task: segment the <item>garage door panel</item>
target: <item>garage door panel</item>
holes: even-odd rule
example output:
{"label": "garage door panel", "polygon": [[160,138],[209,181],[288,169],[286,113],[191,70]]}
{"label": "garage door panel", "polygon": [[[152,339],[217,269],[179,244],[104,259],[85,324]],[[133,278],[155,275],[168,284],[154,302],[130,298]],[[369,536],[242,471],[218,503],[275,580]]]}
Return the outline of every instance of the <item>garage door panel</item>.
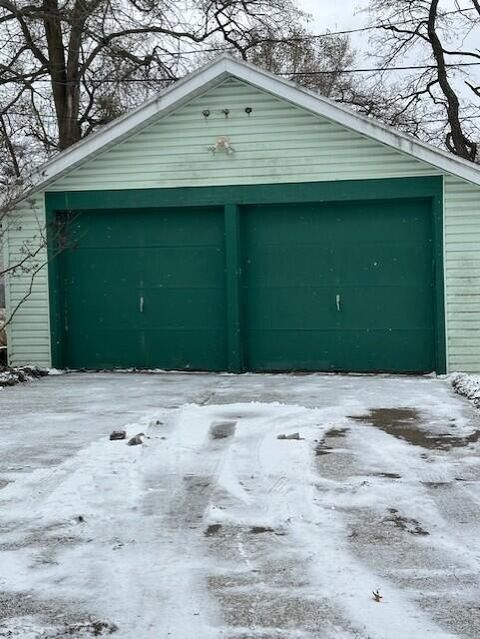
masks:
{"label": "garage door panel", "polygon": [[[113,330],[117,328],[135,330],[152,328],[169,329],[176,326],[181,322],[181,328],[196,330],[211,328],[224,331],[225,319],[222,310],[218,308],[219,289],[182,289],[161,291],[140,289],[122,299],[108,288],[98,286],[96,291],[101,300],[86,296],[82,297],[74,292],[75,302],[69,298],[68,310],[68,328],[72,331],[79,331],[86,326],[86,317],[92,317],[102,330]],[[140,315],[140,300],[143,296],[143,313]],[[113,309],[107,313],[104,309]]]}
{"label": "garage door panel", "polygon": [[[319,371],[350,371],[363,372],[388,371],[417,372],[416,361],[429,357],[428,331],[418,331],[415,342],[402,331],[393,331],[387,334],[383,331],[370,331],[369,342],[367,343],[362,332],[351,331],[340,334],[336,331],[293,331],[280,330],[276,331],[249,331],[246,337],[248,350],[251,354],[249,363],[253,370],[260,372],[285,371],[285,362],[289,361],[289,370]],[[395,366],[392,366],[391,351],[397,352]]]}
{"label": "garage door panel", "polygon": [[254,248],[255,254],[250,253],[244,264],[244,280],[254,287],[269,286],[320,286],[334,282],[377,285],[395,285],[410,284],[413,278],[430,281],[433,267],[432,260],[425,257],[424,247],[415,246],[392,242],[381,246],[371,243],[358,244],[354,247],[344,246],[333,250],[331,245],[319,240],[316,245],[288,246],[269,245]]}
{"label": "garage door panel", "polygon": [[99,309],[99,301],[86,298],[84,302],[79,298],[77,304],[73,304],[70,297],[66,307],[66,312],[68,316],[66,323],[66,329],[67,333],[71,334],[71,340],[76,341],[77,337],[85,334],[86,330],[90,333],[99,331],[110,332],[117,330],[125,330],[134,331],[138,330],[138,303],[128,302],[124,302],[113,296],[106,290],[103,294],[99,289],[99,294],[101,297],[101,305],[109,306],[112,310],[111,314]]}
{"label": "garage door panel", "polygon": [[328,272],[332,265],[332,259],[328,252],[329,248],[322,247],[319,243],[315,245],[303,246],[274,245],[270,244],[262,246],[249,246],[248,253],[244,262],[244,281],[250,287],[277,286],[281,287],[296,286],[320,286],[330,281]]}
{"label": "garage door panel", "polygon": [[67,228],[69,236],[79,248],[129,248],[133,246],[141,247],[182,246],[186,244],[202,245],[221,244],[223,236],[223,220],[221,215],[211,215],[215,209],[204,207],[182,208],[179,216],[180,209],[144,209],[136,211],[131,209],[118,211],[92,210],[73,213]]}
{"label": "garage door panel", "polygon": [[62,254],[60,270],[64,292],[65,366],[90,368],[128,366],[221,370],[226,368],[226,308],[223,209],[182,209],[134,212],[96,211],[74,215],[74,223],[79,241]]}
{"label": "garage door panel", "polygon": [[[71,339],[76,339],[89,324],[93,330],[95,322],[103,330],[113,330],[117,327],[124,329],[135,329],[137,325],[138,303],[138,288],[131,285],[133,281],[138,281],[139,274],[134,275],[138,259],[137,252],[123,251],[115,269],[115,261],[100,253],[86,250],[79,250],[72,253],[66,253],[63,257],[63,269],[64,275],[66,330],[75,335]],[[129,271],[128,263],[132,263],[132,272]]]}
{"label": "garage door panel", "polygon": [[[72,279],[78,287],[83,287],[87,293],[91,288],[91,281],[86,275],[106,284],[115,281],[125,287],[142,285],[161,288],[178,286],[189,288],[205,286],[205,281],[217,281],[219,272],[224,269],[224,254],[221,247],[213,245],[200,247],[192,246],[129,248],[107,248],[89,249],[77,248],[66,257],[71,265]],[[191,267],[192,262],[198,266],[194,271]],[[75,272],[81,273],[80,278]]]}
{"label": "garage door panel", "polygon": [[[249,296],[245,318],[245,326],[254,329],[308,329],[312,330],[321,328],[330,329],[372,328],[377,329],[403,328],[407,320],[412,330],[421,328],[431,330],[431,308],[425,308],[424,299],[431,296],[431,289],[420,287],[402,292],[401,287],[351,287],[335,287],[283,287],[244,289],[244,294]],[[337,308],[337,295],[339,295],[340,312]],[[388,304],[383,300],[389,298]]]}
{"label": "garage door panel", "polygon": [[[219,287],[223,289],[223,282],[219,281],[218,274],[224,270],[225,256],[221,246],[192,246],[161,247],[156,247],[145,249],[143,259],[148,266],[144,271],[142,281],[146,287],[167,288],[175,288],[175,287],[192,289],[205,287],[206,282],[218,282]],[[191,269],[193,264],[197,265],[195,269]]]}
{"label": "garage door panel", "polygon": [[340,317],[340,327],[349,328],[401,329],[405,331],[421,329],[432,331],[433,307],[432,303],[426,305],[425,300],[432,301],[432,287],[422,285],[368,286],[359,285],[358,287],[339,287],[340,301],[340,312],[336,312]]}
{"label": "garage door panel", "polygon": [[[71,325],[67,334],[66,365],[73,368],[150,367],[173,369],[185,367],[194,370],[226,370],[225,356],[226,343],[224,326],[219,330],[196,326],[184,329],[172,328],[164,325],[151,330],[151,335],[148,327],[129,326],[130,322],[121,319],[115,323],[99,321],[94,329],[81,323],[77,326]],[[82,341],[70,339],[71,333],[82,331]]]}
{"label": "garage door panel", "polygon": [[431,203],[427,200],[400,200],[393,202],[387,201],[255,206],[242,207],[243,293],[247,367],[257,370],[348,370],[429,371],[435,368],[433,313],[434,305],[432,220]]}
{"label": "garage door panel", "polygon": [[205,367],[205,361],[223,361],[226,346],[224,331],[206,330],[202,331],[174,330],[157,330],[137,332],[117,326],[106,331],[101,328],[89,330],[85,333],[82,341],[70,342],[68,357],[75,362],[75,368],[120,368],[139,367],[139,353],[143,357],[141,368],[156,368],[164,366],[160,363],[168,360],[168,369],[183,369],[200,370]]}
{"label": "garage door panel", "polygon": [[216,288],[198,287],[194,289],[185,287],[173,289],[141,289],[141,293],[144,297],[143,326],[148,329],[155,328],[170,330],[174,327],[196,330],[203,330],[207,328],[225,331],[225,314],[218,304],[218,299],[224,292]]}
{"label": "garage door panel", "polygon": [[137,226],[131,223],[131,212],[120,212],[116,215],[116,219],[110,216],[110,219],[106,220],[107,213],[103,211],[74,212],[68,225],[68,236],[75,248],[86,249],[101,249],[109,250],[142,245],[145,224],[142,220]]}
{"label": "garage door panel", "polygon": [[204,370],[206,361],[220,362],[213,370],[225,370],[225,361],[226,341],[224,327],[220,330],[203,329],[187,330],[174,329],[162,330],[149,330],[145,332],[145,338],[146,346],[145,350],[146,366],[150,368],[159,367],[158,362],[165,360],[165,353],[169,352],[168,368],[178,370]]}
{"label": "garage door panel", "polygon": [[363,284],[373,286],[412,286],[414,281],[427,282],[431,285],[433,269],[432,255],[431,247],[419,246],[398,242],[387,242],[381,245],[377,243],[360,243],[353,247],[346,246],[339,250],[332,260],[332,267],[337,280],[345,284],[351,283],[357,286]]}
{"label": "garage door panel", "polygon": [[73,368],[101,369],[138,367],[138,353],[142,351],[141,335],[126,328],[117,327],[107,330],[99,327],[85,329],[81,340],[74,340],[67,338],[68,342],[66,355],[68,359],[66,365]]}
{"label": "garage door panel", "polygon": [[[421,209],[429,208],[431,204],[430,199],[419,199],[411,200],[398,199],[392,200],[322,202],[317,203],[267,204],[249,206],[247,211],[259,214],[250,222],[253,233],[252,242],[258,246],[273,243],[280,243],[288,237],[303,244],[315,243],[313,231],[329,243],[355,242],[362,238],[391,238],[392,228],[392,221],[395,221],[395,233],[397,240],[411,242],[413,230],[422,232],[431,225]],[[345,228],[345,223],[351,220],[353,215],[358,223],[358,235],[349,235],[350,230]],[[272,236],[272,222],[275,226],[275,236]]]}
{"label": "garage door panel", "polygon": [[[247,329],[277,330],[282,328],[297,329],[315,329],[319,327],[336,327],[338,319],[334,303],[330,303],[330,296],[325,289],[309,287],[300,288],[292,287],[259,288],[253,289],[243,288],[244,299],[248,296],[244,323]],[[307,310],[303,313],[299,312],[298,305],[300,304]]]}
{"label": "garage door panel", "polygon": [[110,283],[113,277],[124,285],[128,285],[132,281],[137,281],[141,276],[143,266],[140,259],[142,253],[137,249],[114,249],[114,255],[110,249],[92,249],[76,248],[62,253],[62,260],[70,281],[76,284],[77,290],[85,293],[91,290],[92,281]]}

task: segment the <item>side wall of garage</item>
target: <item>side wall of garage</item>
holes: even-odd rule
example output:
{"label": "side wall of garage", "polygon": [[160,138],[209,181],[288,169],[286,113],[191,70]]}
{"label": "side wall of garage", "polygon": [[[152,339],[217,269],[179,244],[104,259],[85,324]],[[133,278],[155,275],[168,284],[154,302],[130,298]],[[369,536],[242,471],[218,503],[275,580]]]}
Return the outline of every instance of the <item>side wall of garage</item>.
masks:
{"label": "side wall of garage", "polygon": [[445,264],[446,286],[447,330],[448,371],[459,370],[478,373],[480,369],[480,188],[455,177],[447,176],[444,178],[445,238]]}
{"label": "side wall of garage", "polygon": [[[34,364],[47,367],[51,365],[50,325],[47,259],[47,252],[44,245],[45,229],[45,216],[44,193],[38,193],[22,202],[7,220],[7,240],[4,258],[6,269],[22,264],[24,268],[16,268],[6,276],[6,295],[7,317],[10,321],[7,327],[7,333],[9,360],[14,365]],[[24,261],[27,254],[34,254],[31,259]]]}
{"label": "side wall of garage", "polygon": [[[437,169],[295,106],[238,80],[229,79],[150,126],[66,175],[49,187],[50,191],[71,191],[205,186],[395,178],[439,175]],[[450,222],[455,216],[464,227],[476,224],[474,218],[478,211],[478,189],[458,180],[448,178],[445,183],[447,268],[449,287],[447,294],[449,327],[453,332],[449,335],[448,348],[449,368],[480,369],[480,341],[465,347],[469,338],[468,329],[458,303],[463,278],[471,277],[473,254],[467,262],[463,259],[455,261],[454,254],[458,254],[458,244],[455,240],[456,227]],[[31,294],[9,329],[11,364],[34,363],[47,366],[50,362],[49,315],[47,272],[45,268],[35,277]],[[32,237],[45,220],[44,198],[42,194],[36,197],[34,206],[23,206],[16,214],[22,233],[12,233],[8,258],[12,260],[20,248],[23,232]],[[31,283],[23,274],[10,279],[7,289],[10,309],[23,296]],[[228,136],[233,152],[229,154],[211,152],[219,136]],[[480,308],[480,297],[471,296],[469,309]],[[47,259],[41,251],[37,259]],[[207,110],[211,113],[207,118],[202,113]],[[246,112],[247,108],[253,109],[249,116]],[[229,109],[228,117],[222,112]]]}

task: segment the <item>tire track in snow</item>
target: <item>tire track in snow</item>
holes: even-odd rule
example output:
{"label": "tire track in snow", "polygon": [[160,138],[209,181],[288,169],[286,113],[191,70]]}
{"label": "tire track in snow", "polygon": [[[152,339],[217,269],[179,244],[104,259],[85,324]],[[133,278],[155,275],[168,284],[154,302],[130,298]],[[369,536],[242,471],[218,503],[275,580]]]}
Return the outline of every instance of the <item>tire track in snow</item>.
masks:
{"label": "tire track in snow", "polygon": [[[120,629],[115,636],[128,638],[159,639],[159,619],[162,636],[178,639],[191,639],[192,633],[200,639],[214,639],[218,635],[208,619],[214,615],[204,584],[205,560],[202,550],[203,530],[200,520],[209,498],[202,490],[190,499],[191,483],[183,481],[185,476],[200,474],[199,467],[208,476],[214,476],[221,450],[204,458],[200,453],[210,425],[209,419],[199,419],[194,406],[184,410],[165,412],[166,423],[147,429],[149,419],[131,426],[129,435],[142,430],[151,436],[144,446],[129,447],[123,442],[98,441],[92,444],[45,478],[31,498],[28,493],[34,477],[14,489],[23,501],[20,510],[25,515],[25,507],[34,521],[70,523],[61,532],[67,535],[69,526],[82,538],[77,546],[55,554],[55,565],[41,573],[34,573],[31,566],[16,566],[24,573],[15,575],[16,582],[30,583],[33,592],[43,597],[63,596],[65,592],[75,593],[72,604],[94,615],[114,621]],[[85,518],[81,525],[71,522],[80,510]],[[200,522],[195,531],[188,524],[192,517]]]}
{"label": "tire track in snow", "polygon": [[[313,460],[312,439],[322,433],[322,411],[268,406],[263,416],[252,418],[249,426],[240,418],[235,444],[229,459],[227,478],[220,476],[220,482],[232,495],[217,504],[215,521],[223,523],[222,532],[210,541],[211,552],[225,562],[212,577],[211,588],[221,603],[229,638],[246,637],[265,632],[264,637],[279,637],[288,632],[314,637],[333,637],[337,631],[344,637],[384,639],[387,627],[390,639],[424,639],[429,633],[437,639],[452,639],[456,636],[436,625],[421,609],[409,594],[383,578],[356,557],[348,538],[348,527],[343,513],[334,506],[340,492],[349,493],[353,488],[347,471],[344,481],[323,481]],[[275,438],[280,432],[300,430],[310,442],[279,441]],[[374,602],[370,592],[382,582],[389,593],[388,601],[380,605]],[[260,538],[249,533],[249,526],[255,524],[271,528]],[[238,499],[239,485],[248,499]],[[241,627],[248,627],[251,635],[245,634]],[[271,632],[273,619],[277,632]]]}
{"label": "tire track in snow", "polygon": [[258,636],[266,639],[285,637],[326,638],[340,637],[346,639],[363,637],[341,613],[334,601],[319,593],[306,576],[310,566],[310,558],[291,533],[298,520],[303,521],[304,480],[308,485],[313,480],[310,471],[311,441],[278,441],[278,434],[300,431],[311,440],[323,433],[318,412],[299,407],[275,405],[239,405],[217,413],[216,417],[238,419],[236,437],[231,446],[218,482],[223,491],[213,504],[212,521],[223,526],[208,541],[211,555],[216,558],[217,568],[209,580],[211,590],[218,599],[225,622],[224,633],[232,639]]}
{"label": "tire track in snow", "polygon": [[[164,439],[148,442],[150,450],[146,449],[142,470],[142,497],[139,504],[142,523],[142,542],[145,548],[142,573],[135,588],[154,603],[142,611],[141,639],[157,639],[159,635],[176,639],[190,639],[193,635],[199,639],[215,639],[217,632],[212,623],[217,613],[205,587],[205,575],[208,571],[208,562],[203,551],[203,517],[215,485],[225,446],[212,443],[208,437],[212,419],[197,406],[186,406],[175,412],[169,422],[156,429]],[[138,559],[138,547],[135,554]]]}

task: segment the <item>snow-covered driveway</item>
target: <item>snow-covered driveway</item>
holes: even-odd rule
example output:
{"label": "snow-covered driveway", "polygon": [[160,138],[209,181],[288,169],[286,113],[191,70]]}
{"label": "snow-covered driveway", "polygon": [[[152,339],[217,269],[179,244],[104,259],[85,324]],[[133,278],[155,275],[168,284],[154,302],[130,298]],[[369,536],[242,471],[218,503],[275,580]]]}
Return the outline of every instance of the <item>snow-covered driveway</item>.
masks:
{"label": "snow-covered driveway", "polygon": [[[71,374],[0,390],[0,637],[38,638],[110,636],[120,639],[354,639],[441,639],[480,636],[480,492],[480,421],[468,402],[455,395],[446,381],[429,378],[353,376],[229,376],[181,374]],[[125,441],[108,441],[111,430],[125,428],[130,436],[142,431],[148,436],[142,446],[127,446]],[[382,598],[378,604],[371,593],[378,588]],[[278,439],[297,433],[301,439]]]}

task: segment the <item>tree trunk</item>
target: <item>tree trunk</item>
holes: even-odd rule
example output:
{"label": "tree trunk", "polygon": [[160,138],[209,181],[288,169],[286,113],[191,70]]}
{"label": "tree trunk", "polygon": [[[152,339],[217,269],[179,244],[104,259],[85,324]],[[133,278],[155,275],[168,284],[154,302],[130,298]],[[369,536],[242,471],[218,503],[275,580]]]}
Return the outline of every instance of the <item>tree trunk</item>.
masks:
{"label": "tree trunk", "polygon": [[436,19],[439,0],[432,0],[429,11],[428,22],[428,36],[437,65],[437,75],[440,87],[447,101],[447,113],[450,129],[450,133],[447,138],[447,144],[453,153],[467,160],[474,160],[476,153],[476,145],[468,143],[463,133],[460,118],[460,103],[457,95],[450,84],[447,73],[445,57],[442,45],[436,31]]}
{"label": "tree trunk", "polygon": [[[68,74],[63,38],[61,17],[57,0],[43,0],[44,18],[44,24],[48,51],[52,90],[59,132],[58,143],[60,150],[67,148],[79,140],[81,136],[80,129],[78,124],[79,104],[78,49],[76,53],[77,64],[68,69]],[[72,58],[75,59],[75,51]]]}

